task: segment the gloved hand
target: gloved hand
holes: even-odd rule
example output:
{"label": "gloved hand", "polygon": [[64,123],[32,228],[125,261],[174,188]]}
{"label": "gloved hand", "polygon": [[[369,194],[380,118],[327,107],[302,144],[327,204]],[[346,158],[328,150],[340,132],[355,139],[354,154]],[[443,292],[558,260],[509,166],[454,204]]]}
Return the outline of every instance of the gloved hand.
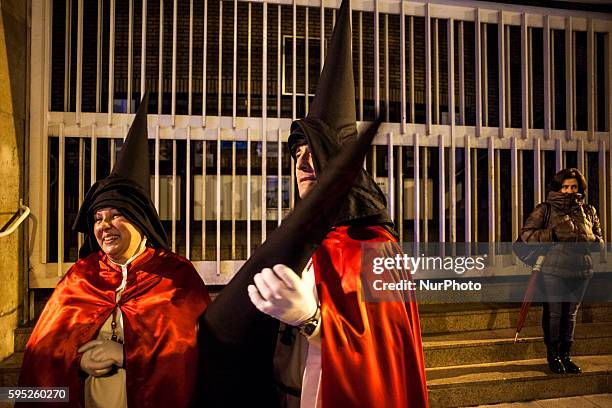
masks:
{"label": "gloved hand", "polygon": [[276,264],[273,269],[265,268],[254,276],[254,285],[248,285],[249,297],[257,309],[291,326],[298,326],[313,316],[317,309],[318,303],[313,290],[313,282],[301,278],[290,268],[281,264]]}
{"label": "gloved hand", "polygon": [[[123,345],[111,340],[103,340],[99,339],[88,342],[78,349],[78,353],[85,353],[81,359],[81,369],[91,375],[97,376],[106,374],[112,367],[114,365],[122,368],[124,362],[123,353]],[[100,367],[108,368],[108,370],[102,374],[98,374],[103,371]],[[93,368],[94,374],[88,372]]]}

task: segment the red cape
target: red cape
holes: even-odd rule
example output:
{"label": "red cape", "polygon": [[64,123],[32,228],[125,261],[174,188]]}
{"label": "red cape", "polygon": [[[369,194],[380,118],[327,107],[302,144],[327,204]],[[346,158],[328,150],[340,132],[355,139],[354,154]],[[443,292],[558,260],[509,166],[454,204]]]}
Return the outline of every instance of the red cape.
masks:
{"label": "red cape", "polygon": [[417,305],[413,298],[408,301],[366,303],[363,298],[360,279],[362,256],[362,243],[395,242],[395,238],[381,226],[357,227],[350,227],[340,226],[329,233],[314,255],[313,264],[318,286],[318,292],[322,307],[322,369],[321,392],[323,407],[357,407],[422,408],[428,406],[425,370]]}
{"label": "red cape", "polygon": [[[197,374],[198,352],[196,337],[198,319],[210,301],[206,287],[189,261],[173,253],[159,249],[148,248],[128,266],[127,284],[119,303],[123,315],[128,407],[183,407],[189,405],[192,398]],[[85,374],[79,369],[81,354],[76,353],[79,347],[97,337],[99,329],[111,314],[115,303],[115,290],[122,281],[121,270],[110,262],[102,252],[97,252],[77,261],[58,284],[46,306],[27,344],[19,381],[20,386],[70,387],[70,407],[83,406]],[[67,404],[56,404],[63,407]]]}

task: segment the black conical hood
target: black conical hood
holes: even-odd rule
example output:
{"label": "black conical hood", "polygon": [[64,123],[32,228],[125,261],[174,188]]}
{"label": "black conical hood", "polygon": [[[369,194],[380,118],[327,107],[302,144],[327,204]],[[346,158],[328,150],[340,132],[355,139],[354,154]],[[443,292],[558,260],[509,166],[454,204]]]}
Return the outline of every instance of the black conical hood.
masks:
{"label": "black conical hood", "polygon": [[308,114],[308,118],[319,119],[326,123],[333,131],[338,132],[348,127],[353,129],[347,133],[356,133],[355,83],[353,73],[352,46],[351,13],[349,0],[343,0],[338,13],[330,44],[328,48],[323,68],[316,91],[315,97]]}
{"label": "black conical hood", "polygon": [[147,117],[148,92],[146,92],[110,175],[92,185],[85,196],[73,225],[73,230],[84,233],[84,242],[79,251],[79,257],[83,258],[93,252],[100,250],[99,246],[93,234],[94,218],[94,210],[108,207],[117,209],[147,237],[147,244],[157,248],[168,249],[167,237],[155,207],[150,198],[150,182],[148,148]]}
{"label": "black conical hood", "polygon": [[147,116],[149,95],[148,90],[144,95],[126,138],[118,155],[117,160],[110,174],[123,177],[132,180],[141,186],[147,193],[150,197],[150,174],[149,161],[148,138]]}
{"label": "black conical hood", "polygon": [[[232,280],[208,307],[200,321],[198,342],[201,354],[199,388],[201,406],[216,407],[252,406],[257,407],[275,407],[275,389],[272,366],[274,350],[278,333],[278,321],[258,311],[248,297],[247,286],[253,283],[253,276],[264,268],[280,264],[285,264],[300,274],[319,243],[323,240],[331,228],[356,176],[360,173],[363,161],[380,123],[376,121],[367,128],[364,133],[339,154],[306,197],[297,204],[294,210],[254,253],[240,269]],[[240,392],[235,391],[236,384],[241,384]]]}

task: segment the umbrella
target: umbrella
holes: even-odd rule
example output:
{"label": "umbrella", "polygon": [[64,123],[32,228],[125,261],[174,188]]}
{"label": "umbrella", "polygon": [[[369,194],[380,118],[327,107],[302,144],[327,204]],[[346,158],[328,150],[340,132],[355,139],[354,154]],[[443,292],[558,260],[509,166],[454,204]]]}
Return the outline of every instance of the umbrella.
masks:
{"label": "umbrella", "polygon": [[519,315],[515,337],[514,342],[516,343],[518,339],[518,335],[524,326],[528,312],[530,308],[533,299],[537,284],[538,279],[545,256],[540,255],[537,259],[533,267],[532,271],[525,293],[523,301]]}

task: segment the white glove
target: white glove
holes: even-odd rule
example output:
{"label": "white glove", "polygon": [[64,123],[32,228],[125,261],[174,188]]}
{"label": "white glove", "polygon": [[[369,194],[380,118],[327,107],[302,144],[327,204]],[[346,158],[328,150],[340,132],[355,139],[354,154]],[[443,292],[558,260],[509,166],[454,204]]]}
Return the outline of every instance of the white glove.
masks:
{"label": "white glove", "polygon": [[291,326],[298,326],[313,316],[316,312],[318,305],[313,289],[312,282],[301,278],[290,268],[281,264],[276,264],[273,269],[265,268],[253,277],[255,285],[248,285],[249,297],[257,309]]}

